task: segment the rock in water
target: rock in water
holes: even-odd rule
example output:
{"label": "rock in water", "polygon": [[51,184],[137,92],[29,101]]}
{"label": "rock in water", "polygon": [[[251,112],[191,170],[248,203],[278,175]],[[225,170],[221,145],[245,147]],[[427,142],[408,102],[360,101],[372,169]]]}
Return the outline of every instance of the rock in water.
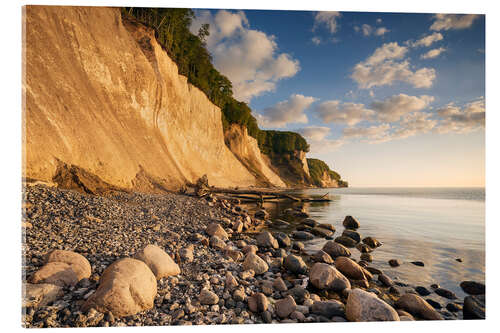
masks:
{"label": "rock in water", "polygon": [[362,253],[360,257],[360,259],[365,261],[368,262],[372,262],[373,260],[373,256],[371,254],[367,253]]}
{"label": "rock in water", "polygon": [[142,261],[130,258],[124,258],[115,262],[105,269],[101,277],[99,286],[95,293],[90,296],[83,306],[83,311],[87,311],[91,308],[94,308],[100,312],[105,313],[109,311],[116,317],[128,316],[153,307],[155,298],[157,291],[157,284],[155,276],[148,266]]}
{"label": "rock in water", "polygon": [[258,219],[262,219],[264,220],[269,218],[269,214],[266,210],[262,209],[255,212],[254,217]]}
{"label": "rock in water", "polygon": [[366,244],[372,248],[376,248],[381,246],[383,244],[376,239],[372,237],[367,237],[362,240],[362,241],[365,245]]}
{"label": "rock in water", "polygon": [[391,278],[386,275],[382,273],[378,275],[378,280],[386,287],[391,287],[394,283]]}
{"label": "rock in water", "polygon": [[354,289],[349,292],[346,307],[346,316],[348,320],[353,322],[368,321],[399,321],[399,317],[395,309],[382,300],[377,297],[374,293],[370,293],[360,289]]}
{"label": "rock in water", "polygon": [[355,247],[357,243],[357,242],[351,238],[346,236],[340,236],[336,238],[335,239],[334,241],[343,245],[349,248]]}
{"label": "rock in water", "polygon": [[442,288],[438,288],[434,290],[435,293],[442,297],[444,297],[448,299],[457,299],[457,296],[452,292],[446,289]]}
{"label": "rock in water", "polygon": [[312,267],[309,274],[309,280],[314,287],[321,290],[326,289],[335,291],[339,292],[345,289],[350,289],[351,285],[348,279],[341,273],[335,268],[327,264],[321,263],[315,263]]}
{"label": "rock in water", "polygon": [[396,307],[404,310],[415,316],[421,317],[422,319],[431,320],[442,320],[442,316],[427,302],[419,296],[411,293],[407,293],[398,299],[395,304]]}
{"label": "rock in water", "polygon": [[314,227],[311,231],[311,233],[319,237],[325,237],[323,238],[330,237],[331,237],[335,234],[332,231],[318,226],[319,227]]}
{"label": "rock in water", "polygon": [[343,231],[342,236],[344,236],[348,237],[352,239],[358,243],[361,241],[361,238],[360,234],[356,231],[347,229]]}
{"label": "rock in water", "polygon": [[38,308],[39,307],[45,306],[53,302],[61,296],[63,295],[62,287],[52,284],[33,284],[27,283],[23,285],[23,299],[22,306],[27,308],[28,307]]}
{"label": "rock in water", "polygon": [[246,270],[253,270],[257,275],[262,274],[268,271],[269,267],[267,263],[261,258],[255,254],[253,253],[248,253],[245,257],[245,259],[243,263],[243,269]]}
{"label": "rock in water", "polygon": [[300,256],[292,255],[288,255],[285,259],[284,263],[284,267],[289,271],[292,273],[297,274],[305,274],[307,271],[307,266],[303,260]]}
{"label": "rock in water", "polygon": [[431,292],[426,288],[422,286],[418,286],[416,287],[415,288],[415,289],[420,296],[427,296],[431,294]]}
{"label": "rock in water", "polygon": [[340,256],[344,256],[347,257],[351,256],[351,253],[349,249],[348,249],[344,246],[334,241],[329,241],[327,242],[326,242],[322,249],[324,251],[330,255],[334,259]]}
{"label": "rock in water", "polygon": [[461,289],[466,293],[470,295],[480,295],[485,294],[485,285],[481,283],[473,281],[464,281],[460,283],[460,285]]}
{"label": "rock in water", "polygon": [[329,300],[327,301],[314,301],[314,302],[311,308],[311,312],[328,318],[331,318],[335,316],[339,316],[344,317],[345,315],[345,308],[344,304],[339,301],[335,300]]}
{"label": "rock in water", "polygon": [[158,246],[149,244],[141,250],[135,254],[135,258],[144,262],[151,270],[157,279],[160,279],[164,277],[173,276],[180,274],[180,268],[170,256]]}
{"label": "rock in water", "polygon": [[390,259],[392,260],[388,260],[390,261],[388,262],[391,267],[397,267],[401,265],[401,262],[397,259]]}
{"label": "rock in water", "polygon": [[476,296],[469,296],[465,297],[464,301],[463,310],[463,319],[485,319],[485,295],[478,295]]}
{"label": "rock in water", "polygon": [[317,262],[322,262],[328,264],[333,264],[334,262],[330,255],[324,251],[323,250],[319,250],[313,254],[312,259]]}
{"label": "rock in water", "polygon": [[426,265],[421,261],[412,261],[411,263],[414,265],[421,267],[423,267]]}
{"label": "rock in water", "polygon": [[278,243],[279,247],[286,248],[291,246],[291,241],[287,234],[286,234],[282,232],[277,232],[279,233],[275,233],[274,236]]}
{"label": "rock in water", "polygon": [[290,314],[296,310],[296,305],[295,301],[292,296],[289,295],[283,299],[280,300],[275,303],[276,314],[282,319],[287,318]]}
{"label": "rock in water", "polygon": [[360,243],[356,245],[356,248],[362,253],[369,253],[373,252],[373,249],[367,245],[365,244]]}
{"label": "rock in water", "polygon": [[278,242],[269,232],[265,231],[259,233],[256,238],[258,246],[269,248],[273,248],[275,249],[279,248],[279,246]]}
{"label": "rock in water", "polygon": [[343,222],[343,226],[346,228],[351,229],[358,229],[360,226],[359,222],[354,218],[351,216],[346,216]]}
{"label": "rock in water", "polygon": [[83,256],[75,252],[63,250],[55,250],[48,254],[46,259],[46,263],[53,262],[62,262],[70,265],[72,270],[77,274],[78,281],[84,278],[89,278],[91,274],[91,266],[87,259]]}
{"label": "rock in water", "polygon": [[42,267],[31,276],[30,282],[35,284],[40,283],[45,283],[54,284],[58,286],[63,287],[73,286],[77,284],[79,280],[77,275],[70,265],[66,263],[60,262],[49,262]]}
{"label": "rock in water", "polygon": [[311,233],[304,231],[296,231],[292,233],[292,237],[295,239],[302,240],[310,240],[314,239],[314,237]]}
{"label": "rock in water", "polygon": [[340,272],[346,276],[355,280],[365,280],[366,278],[363,271],[362,267],[358,265],[358,264],[349,258],[340,256],[342,257],[337,257],[335,261],[335,266]]}

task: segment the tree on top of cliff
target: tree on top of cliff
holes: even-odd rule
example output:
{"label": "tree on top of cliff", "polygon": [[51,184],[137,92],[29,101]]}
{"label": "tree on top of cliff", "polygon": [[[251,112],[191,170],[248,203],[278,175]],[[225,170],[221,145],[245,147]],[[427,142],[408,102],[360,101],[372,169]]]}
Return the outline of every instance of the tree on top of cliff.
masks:
{"label": "tree on top of cliff", "polygon": [[300,134],[292,132],[270,131],[260,130],[247,104],[233,98],[232,84],[230,80],[219,72],[213,65],[211,56],[206,47],[205,39],[209,34],[209,24],[203,24],[197,35],[192,34],[189,28],[195,16],[193,10],[182,8],[153,8],[127,7],[122,9],[123,18],[133,17],[140,22],[154,29],[158,41],[178,66],[179,73],[186,76],[189,82],[204,92],[210,100],[222,110],[222,121],[224,129],[228,128],[230,124],[237,124],[248,129],[248,134],[256,139],[262,152],[267,154],[274,153],[287,153],[300,150],[305,152],[309,151],[309,146],[304,138]]}

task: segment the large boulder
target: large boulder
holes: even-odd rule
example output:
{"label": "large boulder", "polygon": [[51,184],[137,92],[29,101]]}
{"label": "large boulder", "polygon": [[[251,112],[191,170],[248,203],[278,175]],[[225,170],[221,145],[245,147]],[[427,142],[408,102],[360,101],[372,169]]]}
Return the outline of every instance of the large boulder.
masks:
{"label": "large boulder", "polygon": [[267,263],[261,258],[257,255],[253,253],[249,252],[245,257],[245,259],[243,263],[243,269],[246,270],[253,270],[257,275],[262,274],[268,271],[269,267]]}
{"label": "large boulder", "polygon": [[469,296],[465,297],[464,301],[463,310],[463,319],[485,319],[485,295],[478,295],[476,296]]}
{"label": "large boulder", "polygon": [[264,247],[267,248],[272,248],[276,249],[280,247],[277,240],[273,237],[271,233],[267,231],[263,231],[257,235],[256,239],[258,246]]}
{"label": "large boulder", "polygon": [[335,260],[335,267],[342,273],[346,276],[352,279],[357,280],[365,280],[366,278],[363,270],[361,266],[354,261],[349,258],[340,256],[342,257],[337,257]]}
{"label": "large boulder", "polygon": [[164,277],[173,276],[180,274],[180,268],[170,256],[158,246],[149,244],[141,250],[135,254],[135,258],[144,262],[151,270],[157,279],[160,279]]}
{"label": "large boulder", "polygon": [[288,296],[276,302],[275,305],[276,314],[281,318],[287,318],[290,314],[296,310],[296,304],[294,299],[292,296],[288,295]]}
{"label": "large boulder", "polygon": [[52,284],[46,284],[42,283],[38,284],[33,284],[27,283],[23,285],[23,298],[22,307],[31,307],[35,308],[45,306],[53,302],[61,296],[63,295],[62,287]]}
{"label": "large boulder", "polygon": [[322,250],[318,250],[318,251],[314,253],[311,257],[314,261],[318,262],[322,262],[328,264],[333,264],[334,262],[330,255],[324,251]]}
{"label": "large boulder", "polygon": [[334,241],[343,245],[349,248],[355,247],[357,243],[357,242],[351,238],[346,236],[340,236],[336,238],[335,239]]}
{"label": "large boulder", "polygon": [[356,231],[348,229],[345,229],[342,234],[342,236],[344,236],[348,237],[352,239],[358,243],[361,241],[361,235]]}
{"label": "large boulder", "polygon": [[85,278],[89,278],[91,274],[91,266],[87,259],[82,255],[72,251],[62,250],[55,250],[47,255],[46,259],[46,263],[55,262],[62,262],[70,265],[71,269],[76,273],[78,280]]}
{"label": "large boulder", "polygon": [[473,281],[464,281],[460,283],[460,285],[461,289],[466,293],[470,295],[480,295],[485,294],[485,285],[481,283]]}
{"label": "large boulder", "polygon": [[210,223],[206,229],[206,233],[210,236],[216,236],[224,240],[226,240],[228,239],[228,235],[224,229],[220,224],[216,223]]}
{"label": "large boulder", "polygon": [[336,291],[341,291],[345,289],[351,289],[350,281],[335,268],[327,264],[323,263],[315,263],[312,267],[309,274],[309,280],[314,287],[321,290],[326,289]]}
{"label": "large boulder", "polygon": [[331,237],[334,235],[334,232],[328,229],[318,226],[311,229],[311,233],[319,237],[324,237],[322,238]]}
{"label": "large boulder", "polygon": [[310,240],[314,239],[314,235],[306,231],[295,231],[292,233],[292,237],[295,239],[300,240]]}
{"label": "large boulder", "polygon": [[274,234],[274,238],[277,240],[279,247],[284,248],[290,247],[291,245],[291,240],[288,236],[288,235],[282,232],[278,232]]}
{"label": "large boulder", "polygon": [[352,229],[354,230],[359,228],[360,226],[359,222],[353,217],[351,216],[346,216],[343,222],[343,225],[345,228]]}
{"label": "large boulder", "polygon": [[284,261],[284,267],[290,272],[296,274],[305,274],[307,271],[307,266],[303,260],[302,257],[294,255],[291,254],[286,257]]}
{"label": "large boulder", "polygon": [[419,296],[411,293],[407,293],[398,299],[395,304],[396,308],[401,309],[413,315],[427,320],[442,320],[442,316],[427,302]]}
{"label": "large boulder", "polygon": [[371,247],[372,248],[376,248],[381,246],[382,244],[376,238],[372,237],[367,237],[362,240],[363,243]]}
{"label": "large boulder", "polygon": [[327,241],[329,242],[326,242],[322,249],[324,251],[329,254],[332,258],[336,258],[340,256],[344,256],[347,257],[351,256],[351,253],[349,249],[348,249],[344,246],[336,242],[332,241]]}
{"label": "large boulder", "polygon": [[155,276],[148,266],[144,262],[140,260],[129,258],[123,258],[113,263],[105,269],[100,279],[100,283],[95,293],[90,296],[83,306],[83,311],[88,311],[91,307],[103,313],[111,312],[114,316],[119,317],[131,315],[152,308],[157,291],[157,284]]}
{"label": "large boulder", "polygon": [[53,284],[62,287],[75,286],[79,281],[78,276],[69,264],[61,262],[49,262],[42,267],[31,276],[30,282],[36,284],[40,283],[44,283]]}
{"label": "large boulder", "polygon": [[354,289],[349,292],[349,294],[346,305],[346,316],[348,320],[352,322],[381,321],[399,321],[399,317],[395,309],[379,298],[375,294],[359,289]]}

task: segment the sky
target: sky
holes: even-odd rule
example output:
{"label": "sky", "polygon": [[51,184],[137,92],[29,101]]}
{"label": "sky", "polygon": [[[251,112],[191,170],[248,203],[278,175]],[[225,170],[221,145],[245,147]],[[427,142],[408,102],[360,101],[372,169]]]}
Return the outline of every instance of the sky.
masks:
{"label": "sky", "polygon": [[485,19],[483,15],[475,15],[392,13],[247,10],[197,10],[191,29],[195,33],[203,23],[210,23],[210,35],[207,42],[215,67],[233,82],[234,98],[248,103],[261,128],[298,131],[307,139],[311,147],[308,157],[321,158],[353,186],[419,186],[454,187],[485,186]]}

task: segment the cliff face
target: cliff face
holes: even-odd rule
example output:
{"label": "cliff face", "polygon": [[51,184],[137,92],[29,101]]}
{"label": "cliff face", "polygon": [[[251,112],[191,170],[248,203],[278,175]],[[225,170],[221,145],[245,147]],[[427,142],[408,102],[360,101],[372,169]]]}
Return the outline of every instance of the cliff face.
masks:
{"label": "cliff face", "polygon": [[272,153],[269,154],[269,159],[271,163],[271,169],[290,187],[305,187],[312,185],[312,180],[309,174],[309,170],[306,158],[305,157],[305,152],[301,151],[295,151],[291,153],[284,153],[280,154]]}
{"label": "cliff face", "polygon": [[267,156],[261,153],[256,139],[248,135],[246,127],[245,129],[235,124],[225,131],[225,140],[226,144],[243,165],[259,179],[263,186],[269,186],[286,187],[286,185],[274,171],[269,166],[270,162]]}
{"label": "cliff face", "polygon": [[[246,152],[241,142],[238,158],[225,146],[220,110],[197,88],[187,83],[187,78],[178,74],[176,65],[156,41],[151,30],[122,20],[118,8],[27,6],[25,10],[24,105],[24,118],[25,128],[23,140],[24,169],[23,177],[55,182],[62,170],[70,170],[72,165],[99,176],[105,183],[129,189],[152,190],[159,188],[175,189],[187,181],[193,182],[206,173],[212,186],[246,186],[259,184],[256,178],[239,160],[256,155],[254,144],[250,142]],[[260,172],[273,184],[281,185],[280,180],[256,157]]]}

